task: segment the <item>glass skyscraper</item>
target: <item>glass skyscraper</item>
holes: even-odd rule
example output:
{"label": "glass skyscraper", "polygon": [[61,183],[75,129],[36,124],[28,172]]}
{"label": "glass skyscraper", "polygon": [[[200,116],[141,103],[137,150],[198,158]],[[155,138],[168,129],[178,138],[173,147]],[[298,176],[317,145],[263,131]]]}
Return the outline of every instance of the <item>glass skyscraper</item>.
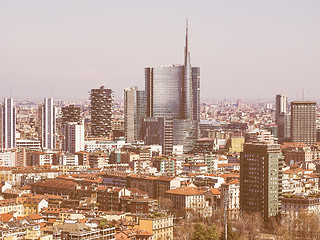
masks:
{"label": "glass skyscraper", "polygon": [[[146,118],[163,118],[163,121],[158,121],[163,123],[164,129],[160,131],[164,133],[162,146],[166,154],[171,154],[173,145],[184,145],[184,152],[188,152],[192,150],[193,144],[198,137],[200,102],[200,68],[191,66],[190,61],[190,54],[188,50],[188,26],[187,24],[186,33],[186,38],[184,62],[184,65],[174,65],[155,67],[149,67],[145,69],[145,84],[147,108],[146,113]],[[152,121],[145,121],[147,130],[148,128],[148,123],[156,124],[154,120]],[[146,136],[146,144],[150,144],[148,142],[148,136]]]}

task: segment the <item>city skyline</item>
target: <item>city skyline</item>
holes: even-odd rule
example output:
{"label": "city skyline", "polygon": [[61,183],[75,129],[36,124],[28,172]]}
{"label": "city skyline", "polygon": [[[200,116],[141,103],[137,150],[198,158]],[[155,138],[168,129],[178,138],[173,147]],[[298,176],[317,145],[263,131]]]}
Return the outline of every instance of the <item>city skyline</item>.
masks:
{"label": "city skyline", "polygon": [[[124,88],[133,86],[144,87],[144,67],[164,65],[168,62],[175,63],[181,62],[181,50],[184,22],[186,17],[190,19],[191,36],[192,40],[190,44],[193,54],[193,65],[201,66],[202,72],[201,90],[203,99],[246,98],[270,98],[281,92],[293,100],[301,100],[303,87],[305,92],[305,99],[313,100],[317,98],[317,93],[311,89],[318,87],[319,71],[316,67],[317,59],[320,54],[318,44],[320,36],[315,30],[320,24],[320,20],[316,11],[320,3],[311,0],[308,4],[295,1],[277,3],[277,8],[273,7],[276,2],[258,3],[252,1],[224,3],[213,1],[200,5],[190,2],[175,2],[167,8],[165,3],[149,3],[141,0],[139,6],[134,6],[129,2],[123,7],[116,3],[107,3],[99,1],[94,4],[87,4],[83,1],[56,4],[50,3],[39,3],[32,5],[19,1],[1,3],[1,22],[5,24],[3,37],[0,77],[2,85],[0,93],[3,97],[24,98],[41,98],[49,96],[58,99],[66,97],[85,99],[89,89],[103,85],[114,90],[116,99],[121,98]],[[180,4],[182,10],[176,11]]]}

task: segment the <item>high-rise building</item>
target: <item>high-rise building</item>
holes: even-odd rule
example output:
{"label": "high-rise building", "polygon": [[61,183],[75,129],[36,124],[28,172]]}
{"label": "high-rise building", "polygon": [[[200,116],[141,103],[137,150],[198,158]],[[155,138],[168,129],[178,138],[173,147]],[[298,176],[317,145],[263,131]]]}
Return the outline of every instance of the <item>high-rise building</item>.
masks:
{"label": "high-rise building", "polygon": [[242,108],[242,100],[240,99],[238,99],[236,103],[236,107],[238,108]]}
{"label": "high-rise building", "polygon": [[277,136],[279,140],[279,143],[285,141],[289,141],[290,137],[290,133],[291,117],[291,113],[280,113],[278,118],[277,127]]}
{"label": "high-rise building", "polygon": [[279,94],[280,95],[276,95],[276,111],[275,122],[277,126],[277,137],[281,140],[290,138],[290,117],[291,119],[290,113],[288,113],[287,97],[285,95]]}
{"label": "high-rise building", "polygon": [[277,95],[276,96],[276,123],[278,122],[279,116],[282,113],[287,113],[287,97],[285,95],[279,94]]}
{"label": "high-rise building", "polygon": [[131,143],[135,141],[143,139],[142,130],[143,120],[145,116],[145,91],[140,90],[136,87],[132,87],[124,90],[124,120],[125,136],[127,143]]}
{"label": "high-rise building", "polygon": [[0,116],[1,122],[1,132],[0,130],[1,136],[2,144],[1,148],[7,149],[11,149],[16,147],[16,114],[15,105],[12,98],[4,98],[4,103],[1,108],[1,118]]}
{"label": "high-rise building", "polygon": [[[162,118],[165,119],[159,122],[164,122],[164,127],[163,131],[164,135],[163,149],[166,154],[171,153],[173,145],[184,145],[184,152],[188,152],[192,150],[194,143],[198,136],[199,128],[200,98],[200,68],[191,66],[190,59],[190,53],[188,49],[188,26],[187,24],[186,33],[186,39],[184,61],[184,65],[175,65],[155,67],[149,67],[145,69],[146,108],[146,118]],[[150,123],[155,124],[154,120],[150,121],[146,121],[146,125]],[[151,127],[146,126],[147,130]],[[147,140],[145,144],[149,144]]]}
{"label": "high-rise building", "polygon": [[44,103],[39,106],[39,120],[41,132],[41,147],[44,149],[55,149],[56,147],[56,110],[53,102],[53,98],[44,98]]}
{"label": "high-rise building", "polygon": [[62,124],[69,122],[76,122],[81,123],[81,108],[79,107],[75,107],[74,105],[70,105],[61,108],[62,112]]}
{"label": "high-rise building", "polygon": [[310,101],[295,101],[291,103],[291,140],[294,142],[302,142],[306,144],[310,145],[315,143],[317,139],[316,134],[317,134],[316,125],[316,102]]}
{"label": "high-rise building", "polygon": [[258,212],[262,214],[265,219],[278,214],[280,210],[280,206],[282,195],[282,178],[283,158],[281,153],[280,144],[256,143],[246,143],[244,146],[244,150],[240,156],[240,208],[241,210],[249,213]]}
{"label": "high-rise building", "polygon": [[103,85],[98,89],[91,89],[90,97],[91,103],[90,111],[91,117],[91,133],[92,137],[105,138],[110,138],[112,127],[112,113],[113,95],[113,91],[110,89],[106,89]]}
{"label": "high-rise building", "polygon": [[82,120],[79,124],[79,122],[66,122],[63,126],[62,128],[63,138],[62,150],[65,152],[74,153],[82,151],[84,151],[84,136],[85,134],[84,129],[84,124]]}
{"label": "high-rise building", "polygon": [[62,107],[61,131],[62,137],[63,135],[62,142],[62,150],[65,152],[73,153],[81,151],[84,151],[84,137],[85,139],[84,123],[81,117],[81,108],[79,107],[75,107],[74,105],[70,105],[68,106]]}

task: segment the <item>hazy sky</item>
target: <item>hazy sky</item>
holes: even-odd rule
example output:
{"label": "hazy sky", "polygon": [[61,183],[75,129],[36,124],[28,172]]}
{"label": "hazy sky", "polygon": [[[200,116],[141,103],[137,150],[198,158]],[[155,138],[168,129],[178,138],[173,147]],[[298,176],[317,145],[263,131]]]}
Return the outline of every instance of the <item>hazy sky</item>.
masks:
{"label": "hazy sky", "polygon": [[320,0],[283,0],[248,1],[244,0],[174,1],[130,0],[126,1],[88,0],[50,0],[29,1],[0,0],[0,97],[10,97],[10,88],[14,98],[37,98],[51,96],[64,99],[77,98],[88,98],[88,91],[103,84],[108,88],[114,89],[116,97],[122,97],[124,88],[136,85],[144,89],[144,67],[151,66],[178,64],[183,63],[183,56],[185,25],[185,18],[189,17],[191,64],[201,68],[201,98],[273,98],[276,93],[286,94],[290,98],[300,97],[303,87],[305,91],[305,98],[318,99],[320,90]]}

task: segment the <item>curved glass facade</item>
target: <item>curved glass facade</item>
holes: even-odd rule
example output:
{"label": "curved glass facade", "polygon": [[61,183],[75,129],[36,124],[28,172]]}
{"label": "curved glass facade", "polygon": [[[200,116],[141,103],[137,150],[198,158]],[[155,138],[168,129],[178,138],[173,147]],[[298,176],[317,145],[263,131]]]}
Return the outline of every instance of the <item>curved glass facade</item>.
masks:
{"label": "curved glass facade", "polygon": [[184,74],[184,65],[171,65],[173,66],[168,66],[149,68],[145,71],[151,74],[146,76],[148,82],[153,91],[149,91],[147,97],[150,102],[150,108],[149,117],[181,118],[182,97],[183,89],[182,82]]}

